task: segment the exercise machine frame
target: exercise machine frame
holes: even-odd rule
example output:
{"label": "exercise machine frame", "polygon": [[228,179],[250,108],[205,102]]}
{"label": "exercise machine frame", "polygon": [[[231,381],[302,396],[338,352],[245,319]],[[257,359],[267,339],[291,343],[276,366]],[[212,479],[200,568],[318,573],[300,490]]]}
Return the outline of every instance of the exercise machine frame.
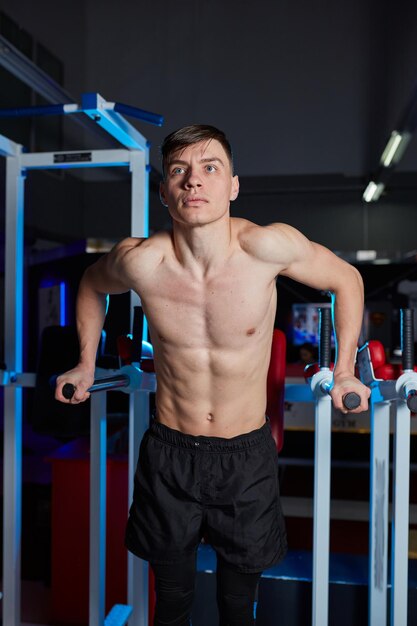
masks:
{"label": "exercise machine frame", "polygon": [[[131,236],[148,237],[149,144],[143,135],[118,112],[123,109],[127,114],[158,125],[162,124],[162,117],[130,107],[107,102],[98,94],[83,94],[82,105],[61,105],[61,112],[51,107],[30,107],[24,110],[7,110],[7,116],[36,114],[35,109],[43,109],[42,114],[83,113],[101,127],[112,137],[122,144],[123,148],[106,150],[63,151],[40,153],[24,153],[22,146],[0,134],[0,155],[6,158],[5,251],[5,354],[6,370],[2,371],[0,382],[4,387],[4,441],[3,598],[2,609],[3,623],[9,626],[20,626],[20,599],[21,593],[20,570],[21,548],[22,452],[22,388],[35,386],[35,374],[22,372],[23,355],[24,180],[28,171],[39,169],[58,169],[104,167],[128,167],[131,175]],[[126,622],[127,612],[119,607],[105,618],[104,609],[105,517],[105,501],[102,481],[105,476],[105,395],[92,401],[91,424],[92,446],[91,472],[90,577],[90,625],[120,626]],[[133,611],[129,621],[132,626],[147,626],[147,589],[148,571],[146,563],[128,554],[128,602]],[[147,394],[131,394],[129,409],[129,502],[133,492],[133,479],[139,444],[149,412],[145,405],[149,395],[150,389]],[[138,295],[131,293],[131,320],[135,304],[139,304]],[[147,331],[144,323],[144,337]]]}

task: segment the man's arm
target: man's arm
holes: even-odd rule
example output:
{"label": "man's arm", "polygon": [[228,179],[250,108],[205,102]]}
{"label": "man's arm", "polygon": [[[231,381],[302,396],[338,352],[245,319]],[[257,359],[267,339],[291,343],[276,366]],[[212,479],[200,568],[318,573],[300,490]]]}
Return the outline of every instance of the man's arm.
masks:
{"label": "man's arm", "polygon": [[[73,369],[58,377],[55,398],[64,402],[78,403],[86,400],[89,396],[87,389],[93,384],[97,349],[107,309],[108,294],[116,294],[128,291],[132,286],[129,274],[127,257],[141,240],[128,239],[119,243],[107,254],[102,257],[85,271],[80,283],[77,296],[76,309],[77,328],[80,346],[80,357],[78,365]],[[62,388],[67,382],[74,385],[76,389],[73,397],[70,402],[62,396]]]}
{"label": "man's arm", "polygon": [[362,325],[364,300],[362,279],[359,273],[354,267],[342,260],[325,247],[310,241],[294,228],[283,224],[274,224],[265,228],[274,236],[277,247],[276,260],[281,267],[279,273],[316,289],[331,292],[333,296],[335,325],[337,341],[337,360],[334,373],[334,386],[331,392],[334,406],[346,413],[342,400],[345,394],[352,391],[358,393],[361,398],[361,404],[354,412],[365,411],[368,405],[369,389],[362,385],[354,376],[354,370],[357,345]]}

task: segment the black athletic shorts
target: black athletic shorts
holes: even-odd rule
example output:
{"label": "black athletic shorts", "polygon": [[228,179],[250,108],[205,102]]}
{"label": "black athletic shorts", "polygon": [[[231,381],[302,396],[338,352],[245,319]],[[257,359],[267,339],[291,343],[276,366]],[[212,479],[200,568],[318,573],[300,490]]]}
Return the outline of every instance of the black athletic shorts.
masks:
{"label": "black athletic shorts", "polygon": [[277,452],[268,420],[260,429],[228,439],[224,438],[186,435],[153,420],[141,443],[138,465],[135,476],[134,494],[126,531],[126,546],[131,552],[145,560],[162,564],[179,563],[195,552],[203,534],[221,559],[239,572],[254,573],[267,569],[282,559],[286,552],[286,532],[279,498]]}

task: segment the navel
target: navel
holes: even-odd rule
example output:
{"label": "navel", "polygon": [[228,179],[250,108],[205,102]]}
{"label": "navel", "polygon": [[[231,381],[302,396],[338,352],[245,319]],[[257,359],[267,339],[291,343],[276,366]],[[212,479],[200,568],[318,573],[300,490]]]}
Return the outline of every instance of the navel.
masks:
{"label": "navel", "polygon": [[246,336],[250,336],[254,334],[255,334],[256,330],[255,328],[252,328],[248,329],[246,333],[248,335]]}
{"label": "navel", "polygon": [[209,421],[213,421],[213,416],[210,412],[207,416],[207,420]]}

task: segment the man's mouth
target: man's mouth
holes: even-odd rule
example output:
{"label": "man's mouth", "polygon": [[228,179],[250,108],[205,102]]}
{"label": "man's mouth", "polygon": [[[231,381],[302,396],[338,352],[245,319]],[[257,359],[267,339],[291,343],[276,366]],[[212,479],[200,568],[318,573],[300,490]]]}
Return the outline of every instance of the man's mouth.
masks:
{"label": "man's mouth", "polygon": [[183,204],[191,204],[203,202],[207,202],[207,200],[205,198],[196,196],[188,196],[183,199]]}

